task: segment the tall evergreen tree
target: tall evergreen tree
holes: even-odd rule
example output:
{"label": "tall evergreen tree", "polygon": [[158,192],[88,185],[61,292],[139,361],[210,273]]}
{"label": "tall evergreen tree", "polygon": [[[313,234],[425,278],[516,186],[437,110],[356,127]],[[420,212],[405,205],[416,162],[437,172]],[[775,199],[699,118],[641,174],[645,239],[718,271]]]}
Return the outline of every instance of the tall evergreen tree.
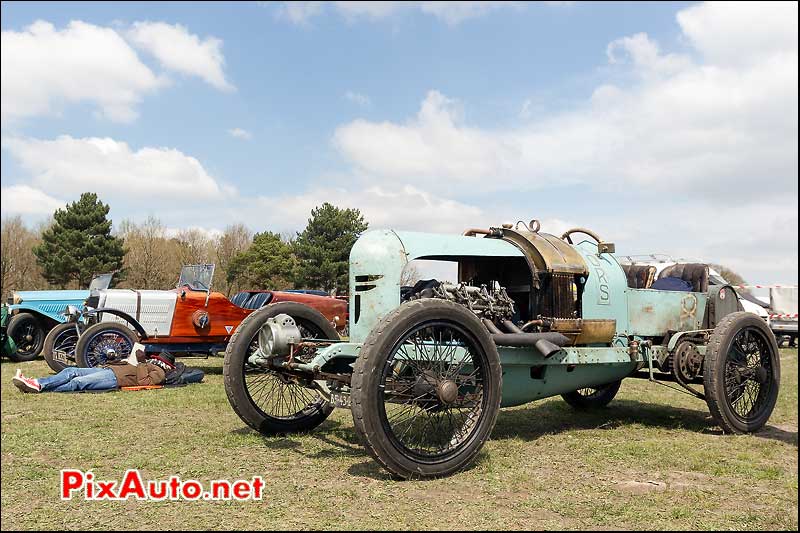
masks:
{"label": "tall evergreen tree", "polygon": [[292,281],[294,277],[297,261],[292,250],[291,244],[283,241],[278,233],[266,232],[255,234],[252,244],[247,250],[234,256],[227,269],[227,281],[232,284],[236,281],[249,288],[256,289],[274,289],[279,290],[291,288]]}
{"label": "tall evergreen tree", "polygon": [[42,233],[42,242],[33,250],[44,276],[51,283],[65,288],[70,281],[76,282],[79,288],[87,287],[94,274],[116,270],[122,268],[124,252],[122,239],[111,235],[111,221],[107,218],[109,206],[101,202],[95,193],[83,193],[79,200],[68,205],[63,209],[56,210],[53,225]]}
{"label": "tall evergreen tree", "polygon": [[296,286],[304,288],[318,288],[339,293],[347,293],[348,279],[349,253],[358,236],[367,229],[368,225],[358,209],[341,209],[326,202],[313,210],[307,226],[303,232],[299,233],[294,243],[294,250],[299,262]]}

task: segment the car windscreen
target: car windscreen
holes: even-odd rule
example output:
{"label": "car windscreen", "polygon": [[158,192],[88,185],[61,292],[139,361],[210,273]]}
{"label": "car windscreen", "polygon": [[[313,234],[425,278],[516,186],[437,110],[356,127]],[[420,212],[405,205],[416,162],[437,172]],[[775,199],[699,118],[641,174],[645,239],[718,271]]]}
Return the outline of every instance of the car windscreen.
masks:
{"label": "car windscreen", "polygon": [[113,275],[113,273],[105,273],[96,276],[93,278],[89,286],[89,290],[91,291],[108,289],[110,287]]}
{"label": "car windscreen", "polygon": [[187,265],[182,267],[178,284],[179,287],[188,285],[192,290],[210,291],[215,265],[213,264],[205,264],[201,265]]}

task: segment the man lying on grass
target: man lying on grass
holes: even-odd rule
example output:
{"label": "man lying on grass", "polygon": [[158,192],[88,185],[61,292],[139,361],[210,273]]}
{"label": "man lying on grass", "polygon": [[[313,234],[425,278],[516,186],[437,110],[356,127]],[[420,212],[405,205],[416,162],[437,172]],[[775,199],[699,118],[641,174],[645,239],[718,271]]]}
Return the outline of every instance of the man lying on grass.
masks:
{"label": "man lying on grass", "polygon": [[26,393],[92,391],[113,390],[124,387],[159,386],[164,384],[166,373],[175,368],[174,356],[165,352],[145,360],[143,346],[136,344],[132,353],[127,359],[110,362],[102,367],[86,368],[68,367],[53,376],[36,379],[24,376],[19,369],[12,380],[17,388]]}

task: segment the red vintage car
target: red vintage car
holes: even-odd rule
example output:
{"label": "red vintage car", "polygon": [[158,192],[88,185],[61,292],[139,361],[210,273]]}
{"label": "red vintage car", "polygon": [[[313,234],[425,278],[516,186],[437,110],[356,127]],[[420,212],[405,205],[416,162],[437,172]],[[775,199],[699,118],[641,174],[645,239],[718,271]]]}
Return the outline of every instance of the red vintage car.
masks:
{"label": "red vintage car", "polygon": [[[241,291],[229,299],[221,293],[210,290],[215,265],[189,265],[182,268],[178,286],[171,290],[106,289],[94,291],[86,301],[86,309],[80,312],[81,320],[72,321],[72,326],[59,327],[51,332],[55,336],[44,343],[50,348],[49,363],[51,359],[63,367],[72,364],[87,367],[102,364],[108,360],[127,356],[136,342],[143,344],[147,353],[157,353],[163,350],[179,355],[214,355],[224,350],[240,323],[255,310],[277,303],[293,302],[320,315],[332,327],[326,331],[342,331],[347,325],[347,302],[318,291]],[[309,337],[327,336],[321,331],[307,331]]]}

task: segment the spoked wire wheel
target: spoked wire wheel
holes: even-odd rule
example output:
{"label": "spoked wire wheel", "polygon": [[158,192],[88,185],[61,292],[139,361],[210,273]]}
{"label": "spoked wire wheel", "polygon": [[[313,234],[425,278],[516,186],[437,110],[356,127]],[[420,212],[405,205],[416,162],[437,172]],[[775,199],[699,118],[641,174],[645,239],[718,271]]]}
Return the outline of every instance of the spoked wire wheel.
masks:
{"label": "spoked wire wheel", "polygon": [[496,347],[487,330],[468,309],[450,302],[434,298],[407,302],[385,317],[369,335],[354,366],[352,381],[352,409],[355,428],[366,448],[381,465],[400,477],[431,477],[447,475],[465,467],[475,456],[488,438],[495,423],[501,396],[501,370]]}
{"label": "spoked wire wheel", "polygon": [[425,461],[435,460],[452,454],[467,443],[477,428],[477,423],[485,406],[484,395],[484,378],[486,362],[481,355],[477,340],[458,324],[444,321],[430,321],[419,325],[407,332],[394,346],[385,364],[379,387],[379,409],[384,422],[384,427],[392,441],[406,453]]}
{"label": "spoked wire wheel", "polygon": [[258,333],[267,320],[281,314],[287,314],[294,319],[304,338],[339,340],[336,331],[319,311],[297,302],[281,302],[266,306],[249,315],[237,328],[226,349],[223,369],[225,388],[228,399],[237,415],[252,428],[264,434],[270,434],[308,431],[323,422],[334,409],[320,395],[304,377],[250,362],[250,358],[258,349]]}
{"label": "spoked wire wheel", "polygon": [[780,380],[780,365],[776,340],[763,319],[751,313],[739,312],[725,316],[716,327],[710,338],[704,362],[704,386],[707,403],[713,416],[726,432],[748,432],[757,430],[766,423],[774,408],[777,398]]}
{"label": "spoked wire wheel", "polygon": [[616,381],[609,384],[595,387],[585,387],[569,393],[563,394],[562,397],[568,404],[577,409],[588,409],[604,407],[610,403],[616,395],[621,385],[621,381]]}
{"label": "spoked wire wheel", "polygon": [[58,372],[67,367],[76,365],[75,354],[76,349],[79,338],[79,330],[82,326],[79,324],[68,322],[54,327],[48,334],[45,340],[43,351],[43,355],[48,365],[53,371]]}
{"label": "spoked wire wheel", "polygon": [[104,322],[88,327],[79,338],[75,350],[76,363],[80,367],[94,367],[104,365],[110,362],[127,358],[131,353],[137,338],[136,334],[128,328],[121,324]]}
{"label": "spoked wire wheel", "polygon": [[734,414],[743,421],[757,415],[767,404],[770,394],[770,389],[774,380],[772,364],[767,340],[759,331],[752,328],[745,328],[736,333],[729,351],[725,367],[725,388],[727,399]]}
{"label": "spoked wire wheel", "polygon": [[[299,383],[296,378],[246,361],[243,370],[243,374],[246,392],[253,405],[266,417],[289,422],[299,420],[313,415],[325,406],[326,402],[317,391]],[[323,332],[313,324],[302,320],[296,320],[297,325],[303,339],[314,339],[325,338]],[[258,334],[252,339],[248,350],[250,355],[258,350]]]}

